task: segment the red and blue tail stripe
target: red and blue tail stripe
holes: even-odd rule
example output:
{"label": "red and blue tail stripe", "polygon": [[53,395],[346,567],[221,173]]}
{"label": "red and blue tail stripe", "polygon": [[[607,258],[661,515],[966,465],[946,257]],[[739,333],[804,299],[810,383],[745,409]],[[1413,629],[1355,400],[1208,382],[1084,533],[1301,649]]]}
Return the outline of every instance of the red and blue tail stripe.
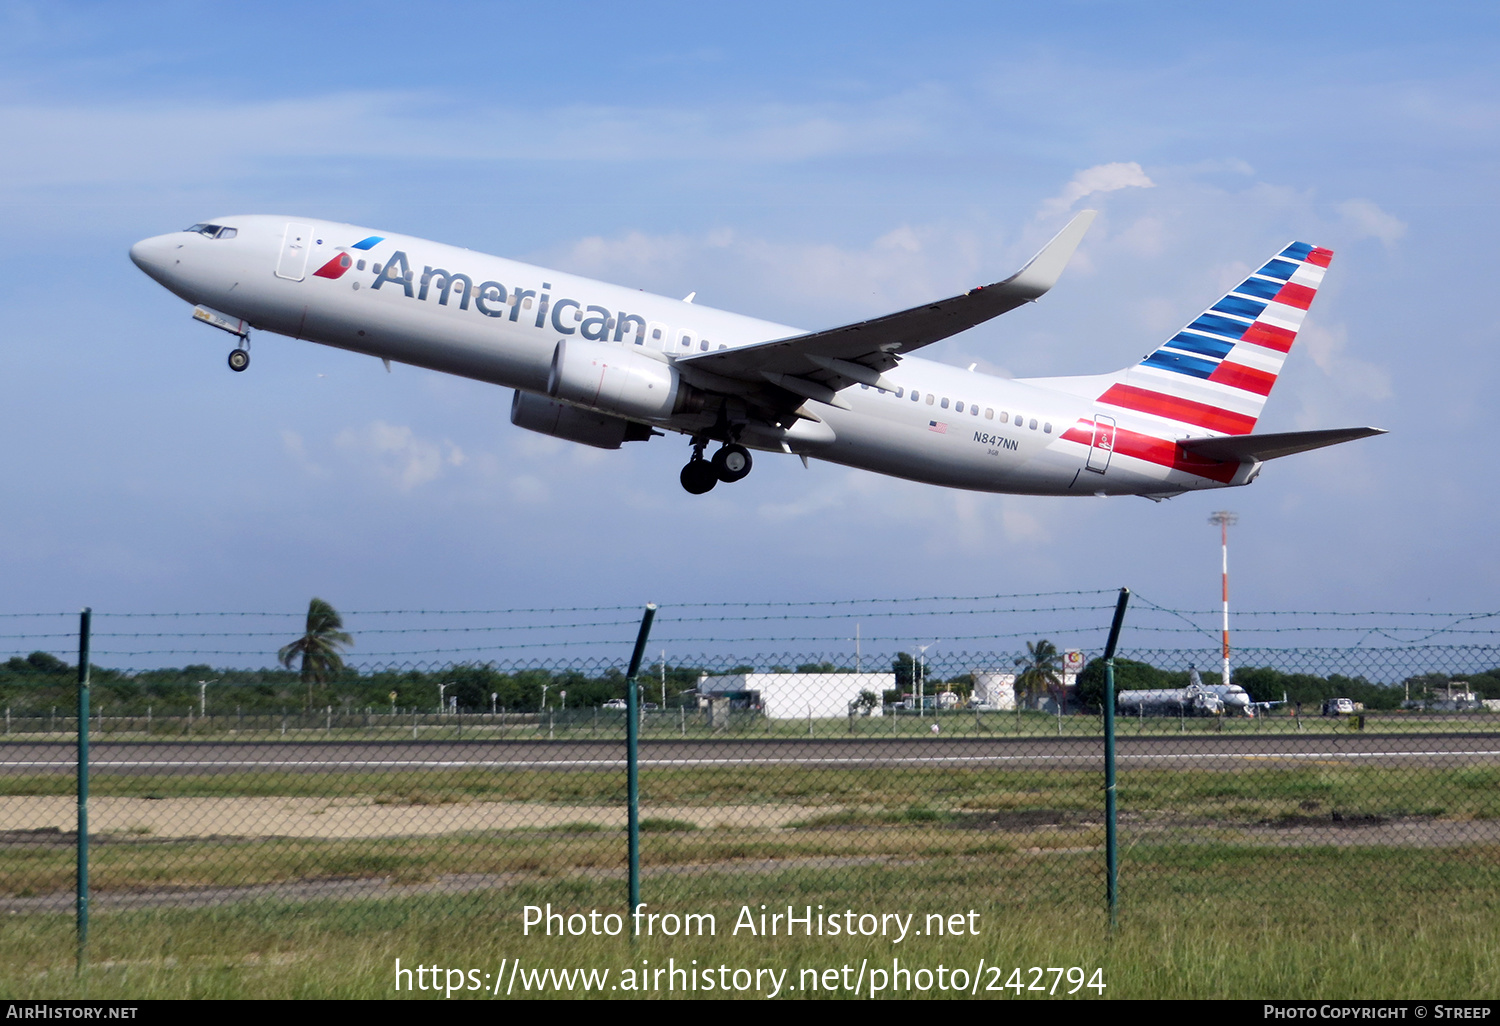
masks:
{"label": "red and blue tail stripe", "polygon": [[1292,243],[1140,363],[1117,376],[1115,382],[1097,399],[1100,405],[1212,434],[1245,434],[1252,431],[1332,256],[1332,251],[1304,243]]}

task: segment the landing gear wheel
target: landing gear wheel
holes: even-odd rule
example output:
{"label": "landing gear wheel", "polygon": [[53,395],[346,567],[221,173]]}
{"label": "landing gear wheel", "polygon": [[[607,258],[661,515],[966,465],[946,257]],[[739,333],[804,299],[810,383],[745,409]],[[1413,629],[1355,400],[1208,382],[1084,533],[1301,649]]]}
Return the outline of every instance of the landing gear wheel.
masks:
{"label": "landing gear wheel", "polygon": [[749,451],[743,446],[732,443],[724,446],[715,453],[712,459],[712,465],[719,480],[728,483],[736,482],[747,476],[752,468],[752,459]]}
{"label": "landing gear wheel", "polygon": [[248,366],[250,362],[250,353],[244,349],[237,348],[231,351],[228,357],[228,364],[231,370],[237,372],[243,372]]}
{"label": "landing gear wheel", "polygon": [[691,494],[704,494],[711,490],[719,480],[719,476],[712,462],[696,457],[686,464],[680,473],[680,481],[684,489]]}

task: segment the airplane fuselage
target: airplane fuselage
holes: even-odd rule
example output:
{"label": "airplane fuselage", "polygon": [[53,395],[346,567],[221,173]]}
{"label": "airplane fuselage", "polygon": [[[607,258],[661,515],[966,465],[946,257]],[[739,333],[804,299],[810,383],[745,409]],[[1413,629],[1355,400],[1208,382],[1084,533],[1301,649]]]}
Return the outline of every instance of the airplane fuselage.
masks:
{"label": "airplane fuselage", "polygon": [[[260,329],[388,360],[484,381],[541,397],[548,396],[559,343],[580,340],[631,350],[674,368],[701,394],[722,399],[640,416],[601,405],[586,407],[597,413],[702,438],[721,428],[734,401],[734,381],[719,390],[714,376],[696,370],[687,357],[802,335],[801,329],[421,239],[322,221],[269,216],[236,216],[211,223],[234,229],[217,237],[191,230],[145,239],[130,251],[137,265],[184,300]],[[1090,379],[1008,379],[903,355],[876,386],[863,383],[841,388],[834,403],[808,402],[809,413],[783,421],[741,423],[734,438],[749,448],[793,453],[902,478],[968,490],[1031,494],[1175,494],[1186,490],[1249,483],[1261,465],[1257,460],[1233,461],[1134,458],[1117,439],[1143,438],[1171,452],[1173,433],[1151,416],[1112,409],[1102,421]]]}

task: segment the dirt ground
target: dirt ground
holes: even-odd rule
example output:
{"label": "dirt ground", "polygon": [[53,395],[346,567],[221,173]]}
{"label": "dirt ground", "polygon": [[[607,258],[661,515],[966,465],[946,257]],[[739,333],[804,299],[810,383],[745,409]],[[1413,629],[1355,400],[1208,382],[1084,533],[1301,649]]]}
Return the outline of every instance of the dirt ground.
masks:
{"label": "dirt ground", "polygon": [[[576,822],[623,829],[627,821],[624,807],[566,806],[517,802],[482,802],[447,804],[378,804],[371,798],[289,798],[267,797],[161,798],[98,797],[89,801],[89,834],[143,838],[244,837],[291,837],[333,839],[418,836],[504,829],[555,827]],[[826,813],[828,809],[797,806],[723,806],[701,807],[650,806],[642,808],[642,818],[681,820],[708,829],[722,824],[775,828]],[[67,796],[0,797],[0,829],[11,831],[58,830],[71,833],[76,826],[76,804]]]}

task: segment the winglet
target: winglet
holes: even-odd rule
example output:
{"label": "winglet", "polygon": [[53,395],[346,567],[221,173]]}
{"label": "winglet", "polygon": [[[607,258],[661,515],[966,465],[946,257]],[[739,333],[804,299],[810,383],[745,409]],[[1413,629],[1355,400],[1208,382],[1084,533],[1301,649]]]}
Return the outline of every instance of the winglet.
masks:
{"label": "winglet", "polygon": [[1098,213],[1092,210],[1085,210],[1076,215],[1059,233],[1018,272],[1004,283],[1010,291],[1028,293],[1031,299],[1039,298],[1053,287]]}

